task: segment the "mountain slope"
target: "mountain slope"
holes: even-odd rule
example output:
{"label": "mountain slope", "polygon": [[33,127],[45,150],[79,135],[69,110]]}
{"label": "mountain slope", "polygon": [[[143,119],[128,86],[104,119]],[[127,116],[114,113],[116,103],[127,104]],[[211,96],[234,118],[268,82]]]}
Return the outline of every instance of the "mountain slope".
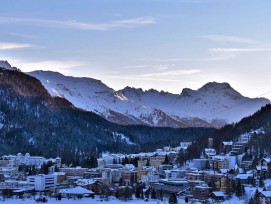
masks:
{"label": "mountain slope", "polygon": [[44,71],[36,71],[27,74],[35,77],[41,81],[44,86],[52,96],[57,96],[65,98],[77,107],[85,110],[94,112],[108,120],[120,124],[140,124],[152,126],[167,127],[221,127],[227,123],[236,122],[240,120],[244,117],[252,114],[258,110],[263,106],[271,102],[264,98],[258,98],[252,99],[243,96],[232,88],[229,84],[212,82],[205,85],[198,90],[184,89],[181,94],[173,94],[166,92],[159,92],[153,89],[146,91],[129,87],[124,88],[123,90],[115,91],[98,80],[87,78],[82,78],[68,77],[56,72]]}
{"label": "mountain slope", "polygon": [[48,157],[60,155],[64,158],[66,157],[71,158],[76,154],[83,155],[86,153],[91,153],[96,154],[104,151],[130,153],[141,151],[151,151],[165,144],[177,146],[180,141],[191,140],[202,136],[211,134],[214,129],[196,128],[175,129],[167,128],[155,128],[140,126],[123,126],[114,124],[93,113],[80,110],[74,107],[70,102],[63,98],[53,97],[48,93],[39,80],[35,78],[18,71],[14,71],[0,68],[0,154],[12,154],[20,152],[24,153],[28,152],[33,155],[43,155]]}
{"label": "mountain slope", "polygon": [[222,142],[227,141],[231,141],[235,142],[240,140],[240,136],[245,135],[250,137],[248,144],[244,144],[246,148],[245,148],[244,152],[239,153],[243,155],[241,160],[251,161],[255,169],[258,164],[259,158],[270,157],[271,153],[271,145],[270,147],[271,139],[271,103],[262,108],[254,114],[248,117],[244,118],[239,122],[234,124],[227,125],[219,129],[217,129],[209,135],[206,135],[200,138],[194,140],[191,146],[188,147],[186,152],[183,152],[179,155],[178,160],[180,163],[200,157],[205,148],[208,147],[208,138],[213,138],[214,142],[214,148],[218,151],[216,152],[224,154],[224,151],[222,147]]}

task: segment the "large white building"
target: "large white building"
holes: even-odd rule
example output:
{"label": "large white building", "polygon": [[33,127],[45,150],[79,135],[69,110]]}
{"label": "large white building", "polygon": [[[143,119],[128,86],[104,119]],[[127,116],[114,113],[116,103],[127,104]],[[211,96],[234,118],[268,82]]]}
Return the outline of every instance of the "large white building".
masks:
{"label": "large white building", "polygon": [[57,180],[56,176],[54,175],[49,175],[39,174],[41,175],[32,176],[28,176],[27,179],[28,184],[34,186],[35,190],[38,191],[44,191],[49,190],[55,188],[56,188]]}
{"label": "large white building", "polygon": [[31,156],[29,155],[31,154],[27,153],[24,155],[23,155],[20,153],[16,154],[18,155],[13,155],[3,156],[4,161],[5,160],[9,160],[10,165],[13,165],[18,166],[22,164],[29,165],[34,165],[36,167],[40,167],[42,164],[47,162],[46,158],[38,156]]}
{"label": "large white building", "polygon": [[18,176],[18,167],[0,167],[0,170],[6,178],[16,178],[14,177]]}

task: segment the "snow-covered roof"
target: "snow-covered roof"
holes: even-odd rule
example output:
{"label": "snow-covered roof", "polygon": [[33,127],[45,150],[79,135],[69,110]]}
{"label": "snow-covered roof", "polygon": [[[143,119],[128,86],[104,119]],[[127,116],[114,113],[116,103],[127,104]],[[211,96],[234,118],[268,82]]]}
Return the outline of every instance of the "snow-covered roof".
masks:
{"label": "snow-covered roof", "polygon": [[245,179],[249,179],[247,178],[254,176],[251,174],[239,174],[234,178],[238,179],[242,179],[240,180]]}
{"label": "snow-covered roof", "polygon": [[94,192],[90,190],[88,190],[79,186],[78,187],[66,189],[61,189],[59,192],[59,193],[64,194],[75,194],[79,195],[88,194],[94,194]]}
{"label": "snow-covered roof", "polygon": [[234,145],[233,144],[233,142],[232,141],[228,142],[224,141],[223,144],[223,145],[228,146]]}
{"label": "snow-covered roof", "polygon": [[125,166],[123,166],[127,169],[132,170],[136,169],[134,168],[136,167],[132,164],[125,164]]}
{"label": "snow-covered roof", "polygon": [[267,161],[265,162],[270,163],[271,159],[269,158],[264,158],[261,160]]}
{"label": "snow-covered roof", "polygon": [[76,184],[79,186],[84,186],[93,184],[96,182],[92,179],[77,179],[79,180],[75,181],[75,185]]}
{"label": "snow-covered roof", "polygon": [[211,155],[216,155],[216,150],[212,148],[205,148],[205,152],[208,156]]}
{"label": "snow-covered roof", "polygon": [[217,155],[218,156],[213,156],[212,159],[221,160],[223,160],[227,158],[225,156]]}
{"label": "snow-covered roof", "polygon": [[220,172],[224,174],[228,172],[228,169],[220,169]]}
{"label": "snow-covered roof", "polygon": [[65,175],[65,172],[54,172],[53,175],[59,176],[64,175]]}
{"label": "snow-covered roof", "polygon": [[271,191],[262,191],[261,194],[262,194],[266,197],[271,198]]}
{"label": "snow-covered roof", "polygon": [[211,193],[218,197],[225,197],[225,196],[224,192],[220,191],[215,191]]}

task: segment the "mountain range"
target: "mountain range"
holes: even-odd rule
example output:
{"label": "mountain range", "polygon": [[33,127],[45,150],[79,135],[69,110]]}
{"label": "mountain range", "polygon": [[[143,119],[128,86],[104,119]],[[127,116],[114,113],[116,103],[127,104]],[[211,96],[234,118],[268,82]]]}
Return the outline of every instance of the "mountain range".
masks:
{"label": "mountain range", "polygon": [[[76,107],[86,111],[94,112],[107,120],[118,124],[127,125],[145,125],[159,127],[172,127],[176,128],[183,127],[213,127],[218,128],[230,123],[239,121],[244,117],[251,115],[265,105],[271,102],[265,98],[250,98],[243,96],[235,90],[227,83],[209,82],[197,90],[193,90],[185,87],[180,94],[174,94],[162,91],[160,92],[156,90],[152,89],[144,91],[140,89],[129,87],[117,91],[107,86],[99,80],[84,77],[80,78],[65,76],[61,73],[49,71],[34,71],[27,74],[38,79],[47,90],[51,96],[65,98]],[[12,66],[6,61],[0,61],[0,67],[11,70],[21,71]]]}
{"label": "mountain range", "polygon": [[[111,122],[90,111],[86,111],[67,100],[64,95],[58,95],[52,96],[38,79],[22,72],[19,69],[11,67],[7,62],[0,62],[0,154],[14,154],[18,152],[29,153],[33,155],[43,155],[47,157],[59,155],[64,159],[70,160],[73,158],[84,158],[90,154],[95,155],[105,151],[113,152],[132,153],[143,151],[152,151],[165,145],[177,146],[180,141],[194,141],[188,151],[191,158],[197,158],[203,149],[207,144],[207,138],[213,137],[215,146],[219,149],[222,141],[228,141],[235,140],[242,134],[250,133],[260,129],[264,134],[256,137],[252,142],[254,155],[258,156],[271,152],[269,143],[270,141],[271,125],[270,121],[271,105],[267,105],[259,110],[251,116],[246,117],[237,123],[227,125],[217,130],[213,128],[199,127],[172,128],[168,127],[155,127],[139,125],[120,125]],[[234,109],[245,104],[250,103],[257,101],[269,101],[266,99],[248,99],[232,89],[229,84],[223,83],[209,83],[196,91],[185,89],[180,96],[185,97],[191,97],[191,95],[201,93],[203,96],[208,94],[218,96],[218,90],[225,91],[221,93],[224,97],[225,101],[238,100],[239,104],[229,109]],[[93,82],[101,85],[93,87],[105,87],[102,83],[93,79],[70,78],[76,81],[79,85],[74,87],[81,87],[80,82],[84,84]],[[148,91],[139,90],[147,95],[151,93],[155,95],[164,94],[168,96],[172,94],[152,90]],[[122,93],[131,99],[133,97],[125,92],[131,88],[127,88],[117,93]],[[68,78],[58,73],[46,72],[45,73]],[[92,88],[89,93],[94,93]],[[208,102],[214,100],[209,98]],[[236,112],[237,117],[240,113]],[[116,94],[114,91],[110,93]]]}
{"label": "mountain range", "polygon": [[93,112],[114,123],[125,125],[144,125],[160,127],[213,127],[218,128],[223,126],[228,123],[237,122],[244,117],[252,114],[271,101],[265,98],[250,98],[243,96],[235,90],[227,83],[223,83],[211,82],[206,84],[197,90],[193,90],[188,88],[183,89],[180,94],[174,94],[162,91],[160,92],[153,89],[145,91],[136,88],[128,87],[117,91],[107,86],[99,80],[88,78],[78,78],[69,76],[65,76],[57,72],[47,71],[33,71],[35,72],[26,73],[40,80],[43,85],[51,95],[65,98],[75,106],[84,110]]}
{"label": "mountain range", "polygon": [[58,155],[65,159],[72,159],[76,155],[82,157],[92,154],[96,155],[105,151],[113,152],[132,153],[143,151],[152,151],[165,145],[177,146],[182,141],[188,141],[212,134],[215,129],[209,128],[174,128],[139,126],[129,126],[119,125],[108,121],[94,113],[77,108],[71,103],[63,97],[52,97],[43,86],[39,80],[20,71],[14,69],[0,68],[0,155],[7,154],[15,154],[19,152],[50,157]]}

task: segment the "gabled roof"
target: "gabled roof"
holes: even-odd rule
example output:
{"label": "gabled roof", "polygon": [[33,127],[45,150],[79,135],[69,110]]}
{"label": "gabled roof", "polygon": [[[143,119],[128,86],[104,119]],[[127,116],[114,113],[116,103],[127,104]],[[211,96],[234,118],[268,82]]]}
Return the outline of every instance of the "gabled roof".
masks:
{"label": "gabled roof", "polygon": [[213,194],[217,197],[225,197],[225,196],[224,192],[220,191],[215,191],[210,194],[212,195]]}
{"label": "gabled roof", "polygon": [[253,175],[251,174],[239,174],[234,178],[238,179],[242,179],[240,180],[244,179],[248,179],[249,177],[253,177]]}
{"label": "gabled roof", "polygon": [[271,160],[270,158],[264,158],[259,161],[262,161],[263,160],[267,162],[268,164],[269,162],[270,164]]}
{"label": "gabled roof", "polygon": [[90,194],[94,194],[94,192],[90,190],[88,190],[79,186],[78,187],[66,189],[61,189],[59,192],[59,193],[64,194],[74,194],[79,195]]}
{"label": "gabled roof", "polygon": [[271,198],[271,191],[263,191],[259,193],[262,194],[264,197]]}

